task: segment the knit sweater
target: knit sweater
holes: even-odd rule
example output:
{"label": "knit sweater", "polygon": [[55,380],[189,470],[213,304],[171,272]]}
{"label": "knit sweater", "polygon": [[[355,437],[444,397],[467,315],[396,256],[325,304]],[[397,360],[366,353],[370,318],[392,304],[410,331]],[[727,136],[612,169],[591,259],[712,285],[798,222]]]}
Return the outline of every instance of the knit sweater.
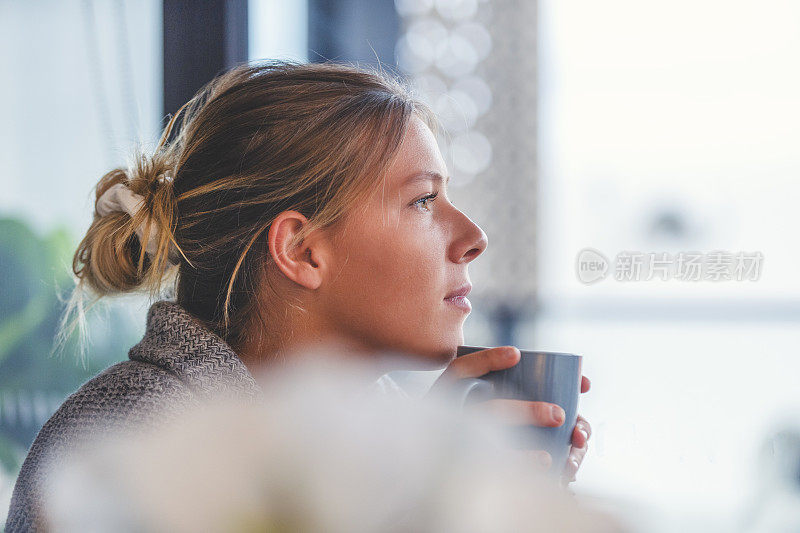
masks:
{"label": "knit sweater", "polygon": [[257,400],[262,397],[262,391],[246,367],[226,342],[199,323],[184,309],[175,302],[162,300],[152,304],[148,311],[146,331],[141,341],[129,350],[128,360],[113,365],[88,381],[69,397],[43,426],[31,446],[21,468],[12,496],[6,526],[6,533],[41,530],[45,528],[42,505],[50,475],[47,465],[50,459],[57,462],[76,449],[83,440],[138,424],[154,428],[170,422],[187,410],[218,393],[232,393],[245,399]]}

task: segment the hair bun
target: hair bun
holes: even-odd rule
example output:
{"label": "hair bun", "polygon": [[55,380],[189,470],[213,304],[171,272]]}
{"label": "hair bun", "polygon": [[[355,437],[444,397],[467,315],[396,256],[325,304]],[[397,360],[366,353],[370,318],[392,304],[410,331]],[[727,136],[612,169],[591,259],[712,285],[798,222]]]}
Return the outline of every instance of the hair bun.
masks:
{"label": "hair bun", "polygon": [[[145,205],[145,198],[141,195],[136,194],[123,183],[116,183],[110,187],[97,199],[96,208],[98,215],[105,216],[113,212],[126,212],[133,220]],[[147,219],[136,227],[135,231],[141,243],[146,243],[145,251],[152,256],[157,254],[161,230],[157,228],[153,231],[148,229],[148,224],[152,223],[148,214]],[[178,262],[179,255],[176,247],[171,243],[168,261],[173,264]]]}

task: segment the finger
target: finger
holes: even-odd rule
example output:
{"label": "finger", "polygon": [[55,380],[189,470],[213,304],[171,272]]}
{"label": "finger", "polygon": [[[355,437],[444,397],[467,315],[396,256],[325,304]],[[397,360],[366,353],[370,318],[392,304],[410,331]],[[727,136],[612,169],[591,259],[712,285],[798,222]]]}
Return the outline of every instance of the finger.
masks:
{"label": "finger", "polygon": [[584,393],[589,391],[591,386],[591,381],[586,376],[582,376],[581,383],[581,393]]}
{"label": "finger", "polygon": [[584,418],[579,416],[575,427],[572,434],[572,445],[576,447],[583,447],[588,440],[591,434],[591,430],[588,422]]}
{"label": "finger", "polygon": [[562,487],[567,487],[569,483],[576,481],[576,477],[577,469],[574,468],[574,466],[569,466],[572,464],[571,459],[568,458],[560,477]]}
{"label": "finger", "polygon": [[565,418],[565,412],[560,406],[545,402],[536,402],[508,399],[492,399],[477,404],[474,408],[483,411],[492,417],[497,417],[503,422],[512,425],[534,425],[542,427],[557,427],[563,425]]}
{"label": "finger", "polygon": [[578,415],[576,425],[579,425],[585,430],[587,438],[591,438],[592,432],[590,423],[583,417],[580,415]]}
{"label": "finger", "polygon": [[552,459],[551,455],[547,452],[543,450],[529,450],[525,452],[529,457],[533,463],[539,470],[544,471],[548,470],[552,464]]}
{"label": "finger", "polygon": [[478,377],[494,370],[500,370],[514,366],[519,360],[521,356],[520,350],[513,346],[502,346],[474,352],[458,357],[450,363],[441,376],[446,379],[458,379],[472,377]]}
{"label": "finger", "polygon": [[580,467],[588,449],[588,444],[580,448],[572,447],[563,472],[562,477],[568,479],[574,479]]}
{"label": "finger", "polygon": [[577,425],[573,430],[571,442],[572,446],[580,448],[584,446],[588,439],[586,436],[585,432],[581,430]]}

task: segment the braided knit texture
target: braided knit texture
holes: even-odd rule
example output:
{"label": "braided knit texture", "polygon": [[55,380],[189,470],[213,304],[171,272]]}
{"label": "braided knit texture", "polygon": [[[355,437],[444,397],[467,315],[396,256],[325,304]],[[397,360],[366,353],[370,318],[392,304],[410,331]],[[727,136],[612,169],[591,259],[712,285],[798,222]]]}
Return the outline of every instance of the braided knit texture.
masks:
{"label": "braided knit texture", "polygon": [[41,510],[51,472],[46,466],[51,461],[57,464],[85,440],[107,433],[140,425],[147,428],[156,428],[177,418],[188,409],[195,407],[219,394],[229,393],[247,400],[257,400],[263,397],[263,393],[246,367],[224,340],[194,320],[188,312],[174,301],[161,300],[152,304],[148,310],[146,331],[141,341],[130,349],[128,360],[112,365],[88,381],[68,397],[41,429],[31,446],[17,478],[10,505],[5,531],[9,533],[47,530]]}

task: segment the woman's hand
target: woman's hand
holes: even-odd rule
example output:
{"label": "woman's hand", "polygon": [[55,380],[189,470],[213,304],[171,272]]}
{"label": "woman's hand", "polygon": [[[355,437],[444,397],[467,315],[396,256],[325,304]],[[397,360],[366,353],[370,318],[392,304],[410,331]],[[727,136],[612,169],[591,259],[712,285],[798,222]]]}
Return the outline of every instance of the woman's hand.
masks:
{"label": "woman's hand", "polygon": [[[591,435],[591,428],[587,420],[579,415],[577,421],[572,437],[572,444],[565,468],[561,479],[562,485],[566,487],[570,483],[575,481],[577,472],[585,456],[588,449],[588,440]],[[586,376],[582,377],[581,392],[583,393],[588,391],[590,387],[590,382]]]}
{"label": "woman's hand", "polygon": [[[521,354],[518,348],[511,346],[502,346],[469,353],[457,358],[448,366],[434,384],[431,390],[445,388],[459,379],[482,376],[491,371],[505,369],[513,366],[519,362]],[[492,399],[475,406],[475,408],[484,409],[512,424],[534,425],[544,427],[558,427],[564,423],[565,414],[562,408],[552,403],[504,399]],[[561,478],[563,487],[573,481],[587,451],[591,428],[588,422],[579,415],[572,437],[572,444],[566,466]],[[549,468],[552,461],[550,454],[542,450],[536,450],[529,453],[543,470]],[[587,392],[590,387],[590,380],[584,376],[581,383],[581,393]]]}

